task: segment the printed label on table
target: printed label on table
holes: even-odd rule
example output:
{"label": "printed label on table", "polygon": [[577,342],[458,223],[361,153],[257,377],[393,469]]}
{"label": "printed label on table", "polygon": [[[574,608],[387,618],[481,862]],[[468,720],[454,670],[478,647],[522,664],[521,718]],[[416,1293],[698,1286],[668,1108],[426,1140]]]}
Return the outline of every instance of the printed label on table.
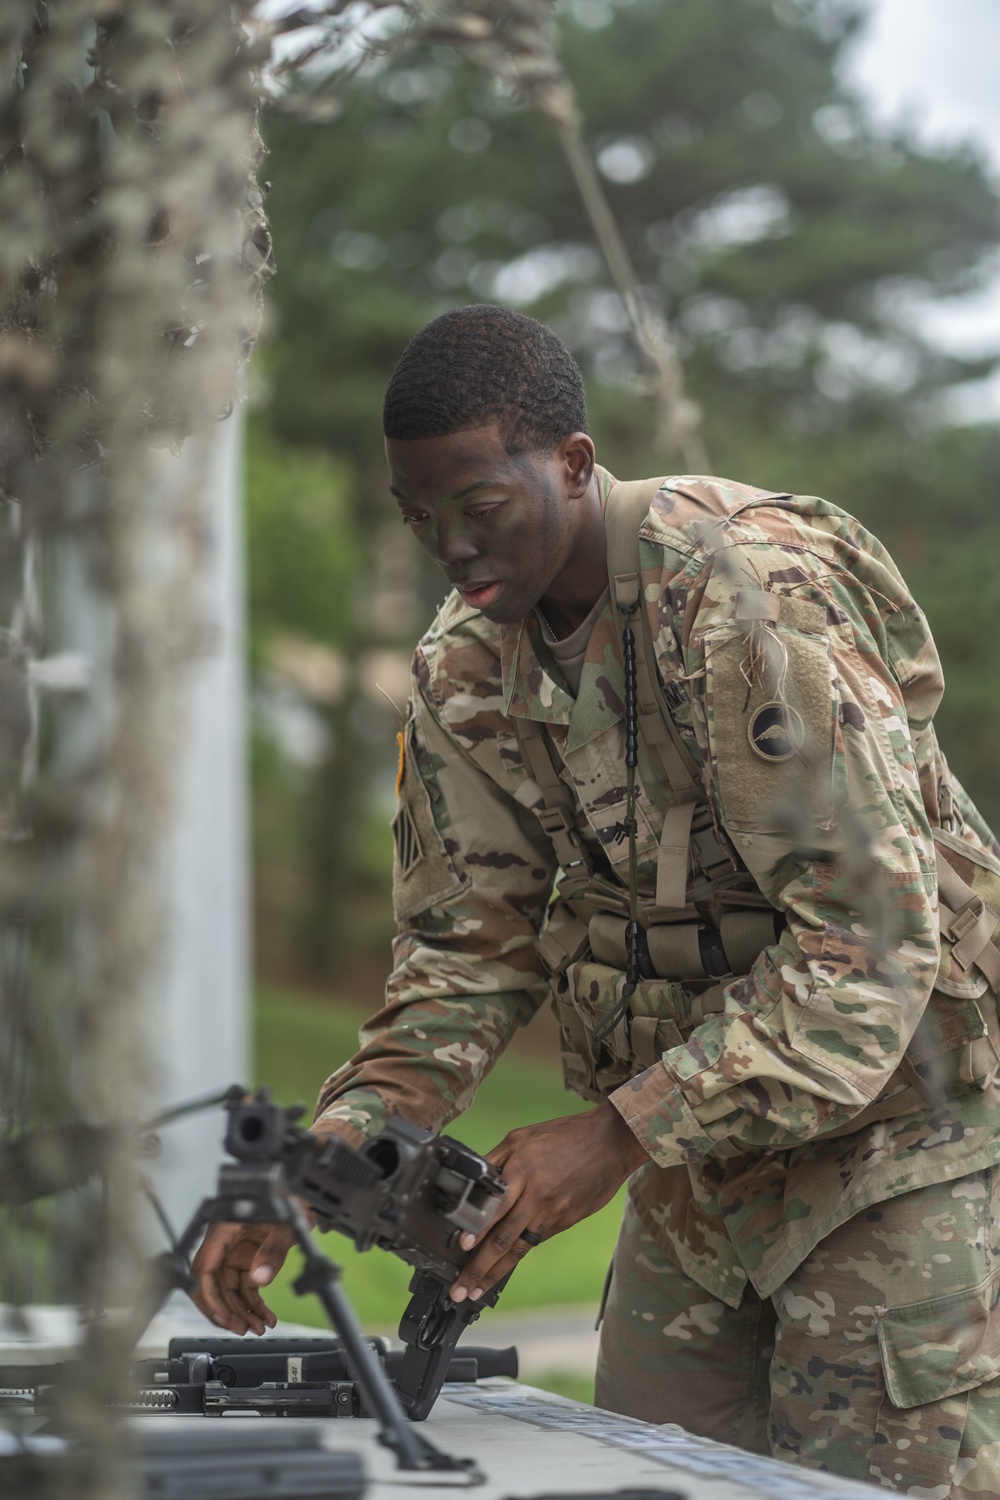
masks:
{"label": "printed label on table", "polygon": [[[848,1482],[817,1486],[815,1470],[807,1473],[771,1459],[699,1438],[672,1424],[656,1426],[595,1408],[576,1405],[563,1407],[531,1396],[506,1393],[467,1392],[463,1387],[446,1385],[443,1393],[449,1401],[486,1413],[503,1416],[545,1428],[579,1433],[686,1473],[709,1479],[724,1479],[778,1500],[818,1500],[819,1495],[828,1495],[831,1500],[872,1500],[873,1489]],[[836,1481],[836,1476],[824,1473],[823,1480]]]}

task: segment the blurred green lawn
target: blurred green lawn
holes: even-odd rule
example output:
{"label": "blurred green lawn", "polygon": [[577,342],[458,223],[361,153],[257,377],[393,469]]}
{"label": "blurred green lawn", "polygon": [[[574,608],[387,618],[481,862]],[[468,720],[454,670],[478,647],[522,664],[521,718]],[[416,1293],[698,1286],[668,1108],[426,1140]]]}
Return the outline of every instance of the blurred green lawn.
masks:
{"label": "blurred green lawn", "polygon": [[[258,1081],[268,1083],[280,1103],[302,1100],[311,1109],[324,1078],[355,1051],[359,1015],[356,1007],[339,1004],[333,999],[264,984],[258,991],[256,1005],[256,1069]],[[499,1307],[507,1311],[583,1303],[597,1304],[614,1245],[621,1208],[620,1197],[597,1215],[531,1251],[504,1292]],[[449,1129],[479,1151],[489,1150],[514,1126],[576,1112],[588,1106],[563,1090],[558,1057],[525,1056],[521,1048],[517,1055],[506,1054],[482,1087],[472,1108]],[[344,1267],[344,1285],[366,1327],[393,1332],[406,1303],[409,1268],[392,1256],[376,1250],[360,1255],[346,1238],[330,1234],[323,1245],[327,1253]],[[301,1261],[296,1251],[266,1297],[280,1317],[310,1324],[324,1324],[321,1307],[311,1296],[299,1298],[290,1287]],[[484,1323],[482,1338],[489,1342]]]}

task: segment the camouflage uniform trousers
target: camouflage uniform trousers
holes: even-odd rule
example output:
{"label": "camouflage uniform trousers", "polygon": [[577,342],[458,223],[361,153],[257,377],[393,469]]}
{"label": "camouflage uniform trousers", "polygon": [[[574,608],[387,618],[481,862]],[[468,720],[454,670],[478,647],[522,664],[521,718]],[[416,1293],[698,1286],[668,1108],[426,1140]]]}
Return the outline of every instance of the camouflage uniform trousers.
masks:
{"label": "camouflage uniform trousers", "polygon": [[597,1405],[656,1423],[676,1422],[692,1433],[928,1500],[968,1500],[1000,1491],[1000,1166],[948,1182],[926,1186],[863,1211],[828,1234],[771,1298],[761,1299],[749,1287],[740,1309],[729,1308],[686,1277],[652,1238],[629,1203],[617,1246],[602,1326],[596,1395]]}

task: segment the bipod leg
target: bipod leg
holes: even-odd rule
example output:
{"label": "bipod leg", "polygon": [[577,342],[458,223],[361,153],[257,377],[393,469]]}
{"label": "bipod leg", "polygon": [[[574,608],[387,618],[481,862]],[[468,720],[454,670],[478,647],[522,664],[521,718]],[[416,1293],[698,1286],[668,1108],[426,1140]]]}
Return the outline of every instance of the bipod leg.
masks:
{"label": "bipod leg", "polygon": [[297,1202],[289,1199],[287,1205],[288,1218],[306,1262],[305,1268],[293,1285],[297,1293],[313,1292],[321,1301],[335,1333],[341,1338],[346,1359],[358,1382],[369,1409],[375,1413],[381,1425],[380,1441],[395,1453],[399,1469],[422,1471],[456,1471],[464,1473],[470,1483],[481,1483],[484,1477],[473,1460],[453,1458],[437,1449],[417,1432],[406,1419],[382,1367],[366,1339],[349,1300],[340,1283],[340,1268],[317,1249],[312,1239],[308,1223]]}

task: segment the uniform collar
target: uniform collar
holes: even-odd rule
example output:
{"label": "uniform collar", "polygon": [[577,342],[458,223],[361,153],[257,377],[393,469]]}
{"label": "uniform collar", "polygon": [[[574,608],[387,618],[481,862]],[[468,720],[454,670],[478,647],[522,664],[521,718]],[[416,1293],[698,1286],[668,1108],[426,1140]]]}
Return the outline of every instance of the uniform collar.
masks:
{"label": "uniform collar", "polygon": [[[587,645],[578,698],[574,699],[548,667],[549,657],[543,645],[540,627],[535,616],[501,627],[500,643],[505,715],[528,718],[544,724],[567,726],[566,750],[577,748],[616,723],[624,714],[624,677],[610,601],[599,615]],[[608,471],[599,466],[595,467],[603,503],[616,480]]]}

